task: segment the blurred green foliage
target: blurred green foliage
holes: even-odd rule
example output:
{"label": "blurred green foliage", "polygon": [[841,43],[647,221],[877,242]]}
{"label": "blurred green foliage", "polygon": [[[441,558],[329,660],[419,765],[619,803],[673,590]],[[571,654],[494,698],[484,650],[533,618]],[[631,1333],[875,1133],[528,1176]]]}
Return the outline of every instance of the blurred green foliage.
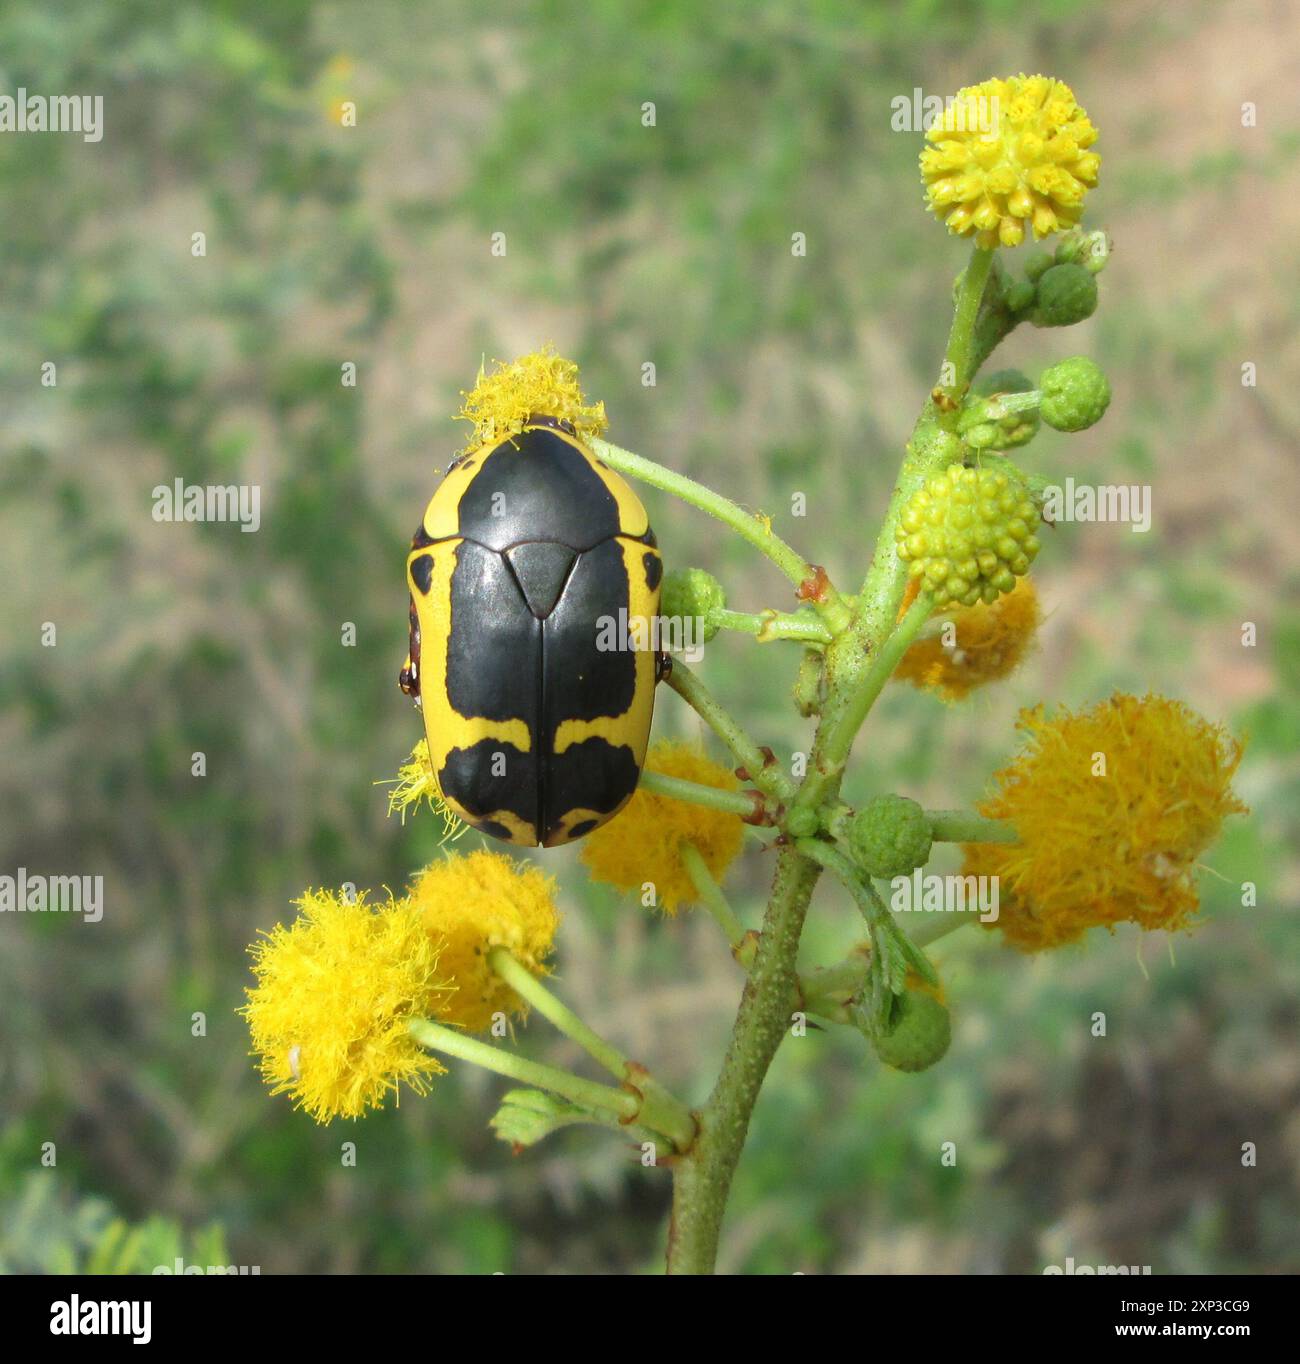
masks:
{"label": "blurred green foliage", "polygon": [[[614,437],[774,515],[775,526],[851,588],[862,569],[912,416],[932,381],[962,251],[922,212],[914,136],[890,131],[890,99],[1038,66],[1068,78],[1102,129],[1103,182],[1089,216],[1118,234],[1097,317],[1069,334],[1015,336],[1000,361],[1029,371],[1084,349],[1106,366],[1117,397],[1096,431],[1039,437],[1027,458],[1061,476],[1154,483],[1155,529],[1058,526],[1035,569],[1050,616],[1038,660],[998,693],[952,709],[904,689],[883,698],[850,783],[853,798],[897,789],[930,805],[969,804],[1010,747],[1015,708],[1044,698],[1079,705],[1119,688],[1175,693],[1252,736],[1240,790],[1255,811],[1207,855],[1205,929],[1168,946],[1123,935],[1048,959],[1022,959],[972,931],[936,949],[956,1021],[948,1060],[922,1077],[883,1073],[856,1033],[811,1034],[778,1057],[735,1190],[725,1269],[1034,1271],[1065,1258],[1175,1270],[1296,1268],[1297,1097],[1297,694],[1294,525],[1279,511],[1245,503],[1300,420],[1275,369],[1248,398],[1235,377],[1256,336],[1296,335],[1295,244],[1270,243],[1271,275],[1229,276],[1208,230],[1179,256],[1177,288],[1159,288],[1149,203],[1241,226],[1238,198],[1261,160],[1294,186],[1294,143],[1168,151],[1142,73],[1174,39],[1215,47],[1214,6],[1151,20],[1137,39],[1109,7],[1057,0],[1028,19],[1013,0],[688,4],[558,0],[490,6],[136,3],[11,6],[0,13],[0,88],[103,93],[105,139],[0,136],[0,392],[6,413],[0,456],[0,735],[1,867],[104,874],[108,907],[101,925],[17,915],[0,924],[0,1264],[9,1269],[236,1262],[278,1271],[641,1271],[658,1267],[669,1187],[605,1133],[566,1132],[515,1160],[487,1129],[497,1083],[463,1071],[359,1126],[319,1128],[260,1090],[239,1019],[248,943],[308,884],[399,885],[436,852],[438,823],[386,821],[382,789],[419,731],[394,682],[405,648],[404,550],[458,434],[448,417],[480,361],[557,340],[611,411]],[[558,987],[593,1020],[693,1097],[707,1090],[740,987],[732,961],[704,922],[650,920],[556,855],[566,911]],[[796,658],[730,638],[709,646],[707,680],[784,759],[807,739],[787,701]],[[777,577],[684,509],[650,499],[665,556],[717,573],[740,609],[787,604]],[[261,486],[263,529],[153,522],[151,489],[173,479]],[[853,909],[827,886],[809,923],[807,961],[829,961],[857,934]],[[732,878],[736,903],[755,922],[769,865],[755,853]],[[576,1059],[538,1023],[520,1044],[565,1064]],[[658,729],[694,732],[668,696]],[[338,127],[338,99],[358,100],[358,127]],[[1241,649],[1243,620],[1259,622],[1259,647]],[[36,1172],[43,1142],[57,1146],[56,1169]]]}

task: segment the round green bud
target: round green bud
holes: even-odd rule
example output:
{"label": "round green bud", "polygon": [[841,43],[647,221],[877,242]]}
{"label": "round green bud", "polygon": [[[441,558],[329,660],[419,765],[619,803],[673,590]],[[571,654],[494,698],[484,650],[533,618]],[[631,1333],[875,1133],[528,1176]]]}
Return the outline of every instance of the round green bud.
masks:
{"label": "round green bud", "polygon": [[907,875],[928,861],[932,839],[930,823],[922,807],[915,800],[892,794],[875,798],[855,813],[848,828],[847,839],[850,852],[857,865],[872,877],[890,878]]}
{"label": "round green bud", "polygon": [[982,429],[964,430],[965,438],[972,448],[1005,450],[1025,445],[1036,435],[1040,425],[1038,412],[1034,410],[997,414],[996,399],[998,395],[1031,392],[1036,387],[1027,376],[1013,368],[990,373],[977,381],[972,390],[973,394],[990,399],[990,403],[972,406],[971,418],[981,429],[986,422],[995,429],[992,435]]}
{"label": "round green bud", "polygon": [[1042,398],[1040,408],[1042,419],[1055,429],[1066,432],[1075,432],[1088,428],[1100,420],[1109,405],[1111,394],[1107,379],[1100,367],[1087,357],[1077,356],[1065,360],[1045,370],[1040,383]]}
{"label": "round green bud", "polygon": [[820,829],[820,820],[817,811],[807,806],[794,805],[789,809],[784,822],[785,831],[793,838],[804,838],[814,836]]}
{"label": "round green bud", "polygon": [[903,995],[895,997],[891,1011],[892,1028],[871,1040],[873,1048],[881,1061],[894,1069],[911,1073],[922,1071],[936,1064],[948,1051],[951,1040],[951,1019],[947,1007],[926,988],[910,988]]}
{"label": "round green bud", "polygon": [[1037,281],[1034,307],[1030,319],[1038,327],[1065,326],[1075,324],[1091,316],[1098,303],[1098,289],[1095,276],[1082,266],[1074,263],[1052,265]]}
{"label": "round green bud", "polygon": [[1016,578],[1026,574],[1040,547],[1036,532],[1040,514],[1024,482],[1010,467],[973,469],[954,464],[945,472],[929,479],[903,506],[896,532],[897,552],[923,590],[933,594],[936,606],[988,604],[1014,588]]}
{"label": "round green bud", "polygon": [[722,584],[708,572],[697,568],[671,570],[664,578],[660,601],[660,613],[665,617],[682,620],[697,617],[703,620],[703,639],[706,643],[716,636],[719,627],[710,620],[711,612],[726,607],[726,595]]}
{"label": "round green bud", "polygon": [[1036,250],[1028,258],[1025,263],[1024,270],[1026,278],[1032,282],[1036,282],[1055,262],[1053,255],[1044,250]]}
{"label": "round green bud", "polygon": [[1004,295],[1007,308],[1013,313],[1023,312],[1033,304],[1036,295],[1033,282],[1025,280],[1017,280],[1010,285]]}

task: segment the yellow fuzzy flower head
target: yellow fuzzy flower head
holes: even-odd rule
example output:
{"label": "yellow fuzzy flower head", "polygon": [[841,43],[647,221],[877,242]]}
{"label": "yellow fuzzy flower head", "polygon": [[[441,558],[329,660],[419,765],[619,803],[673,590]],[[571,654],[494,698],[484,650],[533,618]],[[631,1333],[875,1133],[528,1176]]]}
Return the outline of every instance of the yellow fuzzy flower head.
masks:
{"label": "yellow fuzzy flower head", "polygon": [[413,806],[417,812],[424,803],[443,820],[444,832],[441,842],[445,843],[460,837],[468,828],[452,811],[444,799],[436,781],[429,755],[427,739],[420,739],[413,748],[407,761],[399,767],[398,776],[386,782],[376,782],[375,785],[389,785],[393,788],[388,794],[388,815],[400,814],[403,824],[408,810]]}
{"label": "yellow fuzzy flower head", "polygon": [[1142,699],[1120,693],[1089,709],[1047,718],[1041,707],[1022,712],[1019,724],[1029,743],[1008,767],[995,774],[996,791],[977,807],[983,815],[1012,822],[1022,841],[1017,845],[967,844],[964,873],[999,876],[1000,912],[996,925],[1010,942],[1027,951],[1053,947],[1077,940],[1091,927],[1132,921],[1145,930],[1182,928],[1199,906],[1193,872],[1197,859],[1217,836],[1225,815],[1247,812],[1230,787],[1242,753],[1239,742],[1180,703],[1150,694]]}
{"label": "yellow fuzzy flower head", "polygon": [[260,1057],[259,1069],[274,1093],[286,1092],[319,1123],[338,1117],[354,1118],[379,1106],[405,1082],[417,1095],[427,1092],[428,1080],[444,1068],[408,1035],[407,1020],[438,1013],[446,990],[438,967],[438,947],[425,930],[420,913],[403,900],[372,908],[363,893],[350,901],[329,890],[307,891],[296,903],[301,913],[291,926],[278,925],[250,949],[257,983],[242,1010],[251,1030],[253,1054]]}
{"label": "yellow fuzzy flower head", "polygon": [[965,88],[925,134],[931,144],[919,156],[929,208],[955,235],[975,235],[979,247],[1016,246],[1024,240],[1028,227],[1037,240],[1078,223],[1087,191],[1096,185],[1101,158],[1089,149],[1099,134],[1065,83],[1042,75],[1021,75]]}
{"label": "yellow fuzzy flower head", "polygon": [[522,1018],[528,1010],[524,1001],[490,969],[487,952],[493,947],[504,948],[535,977],[545,975],[559,921],[552,879],[535,867],[492,851],[480,850],[461,856],[449,856],[427,867],[412,884],[409,897],[427,933],[439,948],[439,971],[455,988],[439,1005],[439,1020],[477,1032],[489,1029],[497,1012]]}
{"label": "yellow fuzzy flower head", "polygon": [[456,419],[473,423],[474,435],[462,453],[518,433],[530,416],[548,416],[567,422],[582,440],[601,435],[608,425],[603,402],[587,404],[582,393],[577,364],[556,354],[550,344],[539,350],[507,363],[500,362],[490,375],[481,368],[473,391],[462,393],[463,403]]}
{"label": "yellow fuzzy flower head", "polygon": [[[720,881],[741,849],[744,827],[739,816],[670,798],[639,788],[621,813],[586,837],[581,856],[593,879],[639,895],[647,882],[654,886],[657,904],[670,915],[698,899],[695,884],[680,854],[683,843],[694,845],[714,879]],[[697,746],[662,739],[651,746],[646,763],[648,770],[712,787],[734,791],[739,784],[731,772],[710,760]]]}
{"label": "yellow fuzzy flower head", "polygon": [[1029,576],[1017,579],[1013,590],[990,603],[956,608],[947,613],[947,620],[935,635],[918,640],[910,646],[897,667],[895,676],[920,688],[936,691],[945,701],[959,701],[987,683],[1007,677],[1017,669],[1029,653],[1042,618],[1037,593]]}

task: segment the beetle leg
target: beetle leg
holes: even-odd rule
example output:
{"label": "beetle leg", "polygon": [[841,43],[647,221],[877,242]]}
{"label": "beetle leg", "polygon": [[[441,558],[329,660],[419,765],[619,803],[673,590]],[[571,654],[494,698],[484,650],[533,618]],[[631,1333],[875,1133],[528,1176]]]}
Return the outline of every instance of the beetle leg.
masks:
{"label": "beetle leg", "polygon": [[667,651],[659,651],[656,656],[656,668],[655,679],[656,683],[665,680],[672,674],[672,657]]}
{"label": "beetle leg", "polygon": [[421,643],[420,629],[413,596],[410,600],[409,617],[409,647],[408,658],[400,671],[398,680],[400,689],[418,703],[420,695],[419,676],[420,649]]}

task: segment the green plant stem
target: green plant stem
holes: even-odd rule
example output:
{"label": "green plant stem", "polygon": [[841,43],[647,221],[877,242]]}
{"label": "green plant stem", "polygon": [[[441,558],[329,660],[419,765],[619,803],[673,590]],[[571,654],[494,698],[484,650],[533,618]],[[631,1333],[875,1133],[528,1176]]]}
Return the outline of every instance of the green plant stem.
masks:
{"label": "green plant stem", "polygon": [[559,1068],[531,1060],[485,1043],[456,1030],[426,1019],[412,1019],[408,1026],[413,1036],[422,1046],[538,1088],[545,1089],[586,1108],[613,1113],[625,1122],[637,1121],[640,1105],[636,1095],[626,1089],[617,1089],[575,1075]]}
{"label": "green plant stem", "polygon": [[[787,845],[781,848],[760,935],[719,1077],[699,1117],[699,1131],[692,1149],[674,1167],[674,1201],[668,1253],[669,1273],[709,1273],[714,1266],[727,1199],[760,1088],[799,1001],[796,965],[800,936],[820,867]],[[895,530],[905,502],[928,477],[962,454],[961,441],[942,425],[933,395],[924,405],[908,447],[848,630],[833,629],[834,639],[825,649],[823,672],[825,692],[804,785],[827,768],[819,783],[821,805],[837,799],[843,770],[826,756],[826,734],[840,724],[868,670],[868,661],[893,632],[906,572],[895,551]],[[948,347],[961,389],[1014,320],[981,303],[993,262],[975,255],[964,283]]]}
{"label": "green plant stem", "polygon": [[931,614],[933,601],[929,594],[922,592],[876,653],[868,669],[837,711],[825,731],[820,764],[811,770],[796,798],[796,804],[816,808],[824,804],[829,784],[842,773],[854,740],[872,706],[908,648],[916,638]]}
{"label": "green plant stem", "polygon": [[[593,451],[615,469],[673,495],[724,523],[772,561],[798,589],[816,579],[816,568],[773,532],[765,521],[746,511],[732,500],[683,475],[599,438],[588,441]],[[813,605],[834,632],[846,628],[850,611],[828,584]]]}
{"label": "green plant stem", "polygon": [[753,816],[756,812],[757,795],[711,787],[644,768],[640,776],[639,785],[652,793],[743,817]]}
{"label": "green plant stem", "polygon": [[[944,386],[951,402],[960,403],[978,365],[976,354],[976,323],[995,258],[995,250],[975,247],[961,280],[945,357],[945,367],[951,367],[953,380]],[[955,430],[958,414],[955,410],[943,414],[942,423]]]}
{"label": "green plant stem", "polygon": [[943,842],[980,842],[1013,844],[1019,841],[1019,837],[1013,825],[1008,822],[989,818],[970,812],[958,810],[927,811],[933,840]]}
{"label": "green plant stem", "polygon": [[783,640],[798,641],[826,645],[833,637],[828,626],[810,610],[787,614],[769,610],[759,613],[747,613],[718,608],[709,613],[709,622],[717,627],[756,636],[761,643]]}
{"label": "green plant stem", "polygon": [[634,1117],[637,1122],[670,1135],[677,1150],[685,1150],[694,1136],[695,1125],[688,1109],[637,1063],[633,1062],[597,1033],[548,989],[504,948],[494,947],[488,951],[488,964],[494,972],[561,1032],[584,1048],[600,1065],[626,1084],[631,1084],[644,1098]]}
{"label": "green plant stem", "polygon": [[669,1237],[668,1266],[669,1273],[711,1273],[714,1267],[723,1217],[733,1176],[744,1145],[752,1111],[772,1060],[788,1030],[799,1000],[794,964],[809,900],[820,869],[785,846],[778,855],[773,888],[719,1078],[703,1110],[698,1114],[699,1128],[695,1143],[685,1157],[674,1164],[674,1205]]}
{"label": "green plant stem", "polygon": [[762,791],[782,801],[789,799],[794,791],[793,785],[775,763],[770,763],[757,744],[730,714],[708,691],[698,677],[683,664],[675,660],[667,682],[701,717],[726,745],[748,774],[748,779]]}
{"label": "green plant stem", "polygon": [[707,866],[701,852],[693,845],[688,843],[680,846],[679,853],[702,903],[722,929],[732,949],[739,949],[746,932],[718,883]]}

